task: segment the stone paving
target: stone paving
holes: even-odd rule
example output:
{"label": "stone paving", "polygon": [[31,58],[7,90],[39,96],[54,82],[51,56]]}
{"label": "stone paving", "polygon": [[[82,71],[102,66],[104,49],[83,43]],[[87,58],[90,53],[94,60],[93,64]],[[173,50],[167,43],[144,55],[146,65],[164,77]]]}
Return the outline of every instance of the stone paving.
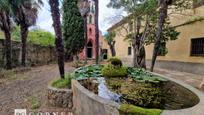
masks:
{"label": "stone paving", "polygon": [[[179,80],[184,82],[196,88],[198,87],[198,86],[201,82],[204,77],[204,74],[203,76],[195,74],[184,72],[170,70],[158,68],[157,69],[156,67],[154,72],[161,74],[165,76]],[[203,87],[200,91],[204,92],[204,85]]]}

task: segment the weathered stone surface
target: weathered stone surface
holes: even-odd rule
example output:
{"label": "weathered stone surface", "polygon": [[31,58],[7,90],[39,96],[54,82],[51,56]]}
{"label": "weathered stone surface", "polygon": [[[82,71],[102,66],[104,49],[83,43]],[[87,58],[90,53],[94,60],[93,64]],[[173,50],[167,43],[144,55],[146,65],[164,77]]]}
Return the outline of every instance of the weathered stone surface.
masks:
{"label": "weathered stone surface", "polygon": [[48,100],[48,104],[54,107],[60,107],[72,109],[73,106],[72,97],[73,96],[72,91],[71,89],[60,89],[54,88],[50,86],[48,86],[48,93],[47,91],[48,95],[47,96]]}
{"label": "weathered stone surface", "polygon": [[[56,58],[56,55],[55,48],[50,46],[44,46],[36,45],[28,43],[27,46],[26,58],[26,62],[27,64],[32,66],[39,65],[49,64],[50,63],[55,62]],[[14,67],[20,65],[21,59],[21,43],[19,42],[12,41],[12,64]],[[5,48],[4,40],[0,39],[0,67],[3,67],[5,64],[5,53],[4,46]]]}
{"label": "weathered stone surface", "polygon": [[74,114],[75,115],[119,115],[118,109],[119,105],[119,104],[109,100],[105,99],[102,98],[89,91],[82,86],[81,85],[78,81],[74,80],[72,80],[73,99],[73,103],[74,107],[73,106]]}

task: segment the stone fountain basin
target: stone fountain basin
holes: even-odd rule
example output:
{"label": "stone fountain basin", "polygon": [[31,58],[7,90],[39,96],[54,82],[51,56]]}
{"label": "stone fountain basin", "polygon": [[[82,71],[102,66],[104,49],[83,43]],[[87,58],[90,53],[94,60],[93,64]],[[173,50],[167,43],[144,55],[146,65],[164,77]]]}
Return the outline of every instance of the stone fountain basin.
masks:
{"label": "stone fountain basin", "polygon": [[[73,107],[74,113],[76,115],[99,115],[119,115],[119,111],[118,110],[120,106],[119,104],[113,101],[100,97],[92,92],[83,87],[77,80],[72,80],[73,101],[74,109]],[[195,88],[181,81],[171,78],[159,74],[153,73],[151,74],[153,74],[161,77],[176,83],[189,90],[195,94],[199,99],[200,100],[199,103],[192,107],[184,109],[174,110],[164,110],[162,113],[162,115],[204,115],[204,94]]]}

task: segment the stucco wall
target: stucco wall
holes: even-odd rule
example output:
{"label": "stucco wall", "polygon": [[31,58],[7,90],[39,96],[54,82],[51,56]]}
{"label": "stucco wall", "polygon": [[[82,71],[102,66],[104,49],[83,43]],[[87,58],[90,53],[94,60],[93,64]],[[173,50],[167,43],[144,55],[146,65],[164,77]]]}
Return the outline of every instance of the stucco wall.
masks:
{"label": "stucco wall", "polygon": [[[177,40],[173,41],[168,41],[166,47],[167,45],[168,50],[168,54],[165,56],[160,56],[156,59],[160,60],[167,61],[186,62],[199,63],[204,63],[204,57],[200,57],[190,56],[191,43],[191,39],[193,38],[197,38],[204,37],[204,28],[203,30],[204,24],[204,20],[200,21],[197,21],[197,22],[182,26],[177,27],[176,30],[180,32],[181,32]],[[115,39],[116,41],[116,55],[121,58],[125,60],[131,60],[132,56],[128,56],[128,47],[131,45],[126,41],[124,41],[125,36],[127,33],[125,30],[125,29],[120,29],[124,27],[124,24],[121,25],[111,30],[112,31],[116,31],[117,35]],[[193,10],[186,10],[181,13],[185,15],[179,15],[179,13],[171,15],[170,17],[171,23],[174,26],[179,25],[191,20],[195,19],[195,17],[204,17],[204,6],[203,6]],[[145,47],[146,51],[146,57],[149,61],[152,57],[153,47],[153,44],[150,45]],[[127,28],[128,24],[125,24],[126,29]]]}

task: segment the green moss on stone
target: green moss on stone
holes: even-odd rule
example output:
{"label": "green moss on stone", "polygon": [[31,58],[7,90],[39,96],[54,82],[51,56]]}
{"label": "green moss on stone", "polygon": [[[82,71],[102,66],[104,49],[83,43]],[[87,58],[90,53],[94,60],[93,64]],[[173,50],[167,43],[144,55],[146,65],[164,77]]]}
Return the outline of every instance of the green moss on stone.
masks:
{"label": "green moss on stone", "polygon": [[128,104],[122,104],[119,109],[119,110],[121,114],[122,115],[160,115],[162,112],[162,110],[158,109],[147,109],[143,108]]}

